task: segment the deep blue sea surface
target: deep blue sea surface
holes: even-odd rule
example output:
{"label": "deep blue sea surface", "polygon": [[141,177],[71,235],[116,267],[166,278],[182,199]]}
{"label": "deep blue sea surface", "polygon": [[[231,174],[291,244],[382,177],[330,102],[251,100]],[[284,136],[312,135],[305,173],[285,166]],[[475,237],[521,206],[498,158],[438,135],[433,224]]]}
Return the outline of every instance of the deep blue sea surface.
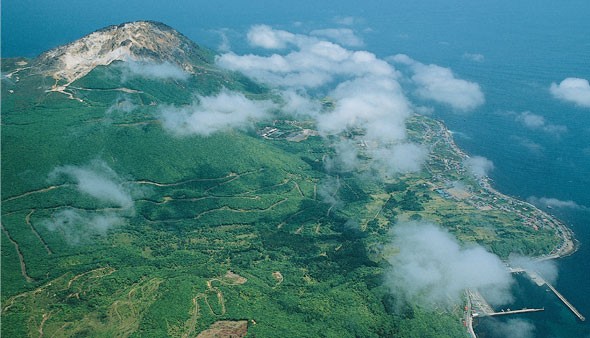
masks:
{"label": "deep blue sea surface", "polygon": [[[364,1],[255,1],[113,1],[55,1],[5,0],[2,4],[2,56],[35,56],[43,51],[76,39],[106,25],[142,19],[158,20],[169,24],[200,44],[215,48],[221,42],[218,30],[224,29],[234,51],[240,54],[249,50],[244,37],[249,25],[263,23],[278,28],[305,33],[313,29],[336,27],[338,19],[352,17],[352,26],[365,41],[364,48],[382,57],[403,53],[426,64],[432,63],[451,68],[458,77],[479,83],[487,102],[473,112],[457,113],[443,106],[435,106],[434,117],[442,119],[455,134],[458,145],[471,155],[481,155],[493,161],[496,169],[490,173],[495,187],[504,193],[524,199],[534,196],[574,201],[579,207],[554,208],[549,210],[574,230],[582,245],[575,255],[558,261],[560,275],[554,286],[590,319],[590,155],[590,108],[582,108],[553,98],[549,90],[550,84],[571,77],[590,79],[590,0],[496,0]],[[581,323],[555,298],[523,279],[519,279],[516,304],[531,307],[539,302],[527,303],[527,299],[540,299],[547,311],[519,316],[535,325],[535,337],[590,337],[590,322]],[[546,123],[566,127],[567,131],[556,134],[540,130],[529,130],[514,117],[524,111],[543,116]],[[481,54],[484,58],[478,62],[468,58],[465,54]],[[481,324],[480,331],[485,334],[492,326]]]}

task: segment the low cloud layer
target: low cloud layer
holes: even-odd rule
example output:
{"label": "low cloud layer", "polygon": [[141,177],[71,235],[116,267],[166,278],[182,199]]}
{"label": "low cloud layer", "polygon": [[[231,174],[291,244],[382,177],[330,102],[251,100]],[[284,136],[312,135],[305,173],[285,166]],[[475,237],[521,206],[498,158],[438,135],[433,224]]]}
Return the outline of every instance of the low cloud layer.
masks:
{"label": "low cloud layer", "polygon": [[58,231],[62,233],[69,244],[74,245],[79,244],[84,240],[96,235],[104,235],[111,228],[122,224],[126,221],[116,212],[110,212],[96,213],[68,208],[54,213],[51,218],[40,221],[39,225],[46,227],[50,231]]}
{"label": "low cloud layer", "polygon": [[399,54],[389,59],[393,62],[409,66],[413,74],[411,79],[417,87],[416,92],[420,97],[451,106],[454,110],[465,111],[472,110],[482,105],[485,101],[484,95],[480,88],[479,84],[461,79],[455,77],[451,69],[432,64],[428,65],[423,64],[403,54]]}
{"label": "low cloud layer", "polygon": [[318,187],[318,195],[321,201],[328,204],[332,207],[336,207],[340,206],[342,202],[338,199],[337,194],[340,188],[340,180],[338,177],[330,176],[329,175],[324,178]]}
{"label": "low cloud layer", "polygon": [[227,52],[231,50],[231,45],[228,37],[227,34],[230,30],[227,28],[223,28],[218,30],[213,30],[211,31],[219,35],[221,41],[220,42],[217,48],[217,50],[223,52]]}
{"label": "low cloud layer", "polygon": [[390,259],[392,268],[388,275],[390,287],[395,294],[408,300],[430,308],[441,306],[449,306],[460,303],[462,295],[467,288],[485,291],[486,300],[495,305],[508,303],[512,298],[510,291],[513,280],[505,265],[497,256],[476,245],[462,247],[454,236],[437,226],[429,223],[410,222],[397,224],[393,229],[393,248],[400,251]]}
{"label": "low cloud layer", "polygon": [[125,208],[132,208],[133,202],[130,191],[122,185],[122,180],[105,162],[96,160],[85,166],[63,166],[55,168],[49,175],[49,180],[54,181],[61,176],[67,176],[75,180],[78,190],[95,198],[102,202],[113,204],[118,207]]}
{"label": "low cloud layer", "polygon": [[177,65],[172,64],[168,62],[162,63],[158,63],[130,60],[117,64],[117,66],[122,72],[122,81],[124,82],[137,77],[156,80],[164,80],[168,79],[182,81],[188,79],[189,74],[185,72]]}
{"label": "low cloud layer", "polygon": [[419,171],[426,160],[428,156],[428,151],[423,146],[411,143],[401,143],[386,147],[377,148],[369,152],[375,161],[380,164],[380,167],[384,168],[389,176],[399,173],[407,173]]}
{"label": "low cloud layer", "polygon": [[361,38],[356,35],[352,29],[346,28],[332,28],[328,29],[311,30],[310,35],[315,36],[322,37],[339,44],[349,47],[360,47],[364,44]]}
{"label": "low cloud layer", "polygon": [[584,207],[571,200],[560,200],[555,198],[541,197],[532,196],[528,198],[527,197],[527,201],[532,204],[537,206],[546,207],[551,206],[549,207],[561,208],[580,209]]}
{"label": "low cloud layer", "polygon": [[462,57],[471,61],[478,62],[484,62],[485,58],[484,55],[475,53],[464,53]]}
{"label": "low cloud layer", "polygon": [[356,18],[351,16],[337,16],[332,19],[333,22],[342,25],[350,26],[352,25],[359,21],[360,20]]}
{"label": "low cloud layer", "polygon": [[486,332],[491,332],[493,337],[514,338],[535,338],[535,327],[532,323],[528,321],[523,319],[513,318],[503,321],[493,318],[487,318],[483,325],[484,326],[483,330]]}
{"label": "low cloud layer", "polygon": [[181,107],[169,106],[161,106],[158,113],[158,117],[162,122],[164,128],[177,136],[198,135],[207,136],[213,133],[233,129],[244,129],[251,125],[253,122],[267,117],[270,110],[276,108],[275,104],[269,101],[257,101],[246,98],[243,94],[227,90],[223,90],[216,95],[204,97],[200,96],[190,105]]}
{"label": "low cloud layer", "polygon": [[534,114],[528,111],[526,111],[516,115],[516,120],[522,124],[529,129],[534,130],[540,130],[552,134],[557,135],[567,131],[567,127],[561,125],[557,125],[553,124],[547,122],[544,117],[540,115]]}
{"label": "low cloud layer", "polygon": [[464,162],[464,166],[468,168],[468,169],[475,177],[480,178],[487,176],[490,171],[494,169],[494,165],[493,162],[484,157],[480,156],[475,156],[467,158]]}
{"label": "low cloud layer", "polygon": [[393,68],[384,61],[377,58],[374,54],[364,51],[351,51],[335,43],[323,40],[317,37],[291,33],[283,30],[276,30],[264,25],[259,25],[251,28],[247,35],[249,43],[254,46],[269,49],[283,49],[292,47],[286,54],[273,54],[269,56],[261,56],[252,54],[242,55],[227,53],[217,57],[217,63],[222,67],[242,72],[260,81],[279,86],[290,88],[316,88],[334,81],[335,77],[355,77],[367,75],[392,76],[394,72]]}
{"label": "low cloud layer", "polygon": [[[75,245],[95,235],[104,235],[109,229],[125,222],[125,217],[134,214],[134,202],[132,198],[132,192],[119,175],[103,161],[95,160],[84,166],[61,166],[54,169],[49,175],[49,182],[55,182],[62,178],[74,181],[79,192],[95,199],[105,205],[101,206],[102,210],[90,211],[68,207],[53,213],[50,219],[41,220],[38,224],[52,231],[61,231],[68,243]],[[141,194],[141,191],[135,191],[134,194]]]}
{"label": "low cloud layer", "polygon": [[361,128],[366,131],[366,137],[371,140],[386,142],[400,140],[406,138],[405,120],[411,113],[409,101],[405,98],[397,81],[386,77],[360,77],[339,84],[330,96],[336,101],[334,109],[317,116],[318,128],[320,132],[326,135],[334,135],[348,129]]}
{"label": "low cloud layer", "polygon": [[554,83],[551,84],[550,89],[551,94],[556,98],[565,101],[574,103],[579,106],[586,107],[590,107],[590,84],[588,80],[579,78],[566,78],[558,84]]}
{"label": "low cloud layer", "polygon": [[[327,38],[354,46],[361,42],[352,40],[353,31],[349,29],[319,30],[311,32],[313,36],[292,33],[262,25],[251,27],[247,36],[250,44],[257,47],[284,51],[267,56],[250,54],[238,55],[230,52],[217,57],[217,63],[222,67],[242,72],[258,80],[281,88],[283,101],[282,109],[297,116],[316,120],[319,133],[325,137],[356,131],[349,148],[335,147],[337,153],[330,165],[343,164],[339,170],[350,171],[353,165],[360,165],[357,154],[361,152],[359,145],[370,143],[371,148],[365,152],[375,157],[370,166],[388,165],[387,172],[417,171],[426,157],[422,149],[416,153],[404,152],[410,145],[405,142],[406,136],[405,120],[412,114],[412,105],[406,97],[398,80],[400,75],[393,66],[369,52],[349,50],[339,44],[322,39]],[[323,109],[309,92],[328,96],[333,103],[331,109]],[[413,144],[414,150],[419,148]]]}
{"label": "low cloud layer", "polygon": [[527,150],[532,154],[536,156],[542,156],[545,149],[541,144],[535,142],[528,138],[519,136],[511,136],[510,138],[519,145]]}
{"label": "low cloud layer", "polygon": [[105,111],[105,115],[109,116],[115,113],[129,113],[137,109],[139,106],[135,104],[131,101],[126,98],[118,98],[115,103]]}
{"label": "low cloud layer", "polygon": [[298,37],[294,34],[283,30],[277,30],[273,29],[269,26],[265,25],[253,25],[247,34],[247,39],[250,45],[254,47],[258,47],[266,49],[282,49],[286,48],[289,43],[295,43]]}
{"label": "low cloud layer", "polygon": [[540,261],[533,259],[529,257],[516,255],[511,255],[509,258],[509,262],[510,266],[515,267],[519,267],[524,269],[528,271],[532,271],[537,273],[541,276],[547,281],[552,284],[556,282],[558,275],[558,270],[557,266],[555,262],[550,260]]}
{"label": "low cloud layer", "polygon": [[353,140],[347,139],[334,144],[335,156],[327,157],[324,162],[326,170],[329,172],[335,171],[338,172],[348,172],[353,171],[359,167],[360,167],[361,160],[359,156],[360,153],[356,143]]}
{"label": "low cloud layer", "polygon": [[277,92],[281,97],[283,101],[281,105],[281,110],[284,112],[300,118],[313,118],[319,114],[322,109],[320,101],[311,98],[305,94],[305,91],[302,91],[301,93],[294,89],[288,89]]}
{"label": "low cloud layer", "polygon": [[134,112],[140,107],[133,102],[128,95],[120,95],[115,101],[105,112],[105,116],[102,122],[105,125],[110,125],[114,120],[123,119],[128,119],[133,111]]}

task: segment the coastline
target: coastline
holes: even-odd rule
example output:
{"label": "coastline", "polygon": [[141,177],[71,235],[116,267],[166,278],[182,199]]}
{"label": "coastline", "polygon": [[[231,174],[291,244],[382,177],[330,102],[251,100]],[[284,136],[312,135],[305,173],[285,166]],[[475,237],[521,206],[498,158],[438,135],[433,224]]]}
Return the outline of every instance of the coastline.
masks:
{"label": "coastline", "polygon": [[[492,178],[485,176],[478,179],[478,182],[483,191],[500,200],[507,201],[509,205],[518,206],[524,206],[529,209],[531,215],[535,215],[537,220],[541,220],[544,226],[554,230],[557,237],[561,238],[561,242],[557,245],[547,254],[538,255],[533,257],[536,261],[543,261],[563,258],[572,255],[577,252],[581,244],[576,238],[573,230],[564,224],[561,220],[529,202],[507,195],[495,189],[490,182]],[[471,338],[477,338],[474,328],[473,315],[473,305],[471,297],[470,290],[466,289],[466,305],[464,315],[462,320],[468,335]],[[464,161],[471,157],[455,144],[452,133],[446,126],[443,121],[433,118],[443,133],[445,140],[454,153]],[[495,205],[495,208],[502,209],[496,205]]]}
{"label": "coastline", "polygon": [[532,210],[538,213],[542,219],[546,219],[545,225],[555,230],[557,234],[563,241],[558,245],[548,254],[542,255],[534,257],[539,261],[562,258],[574,254],[579,248],[579,242],[575,237],[573,230],[568,227],[560,220],[554,216],[526,201],[521,200],[514,197],[503,194],[492,187],[489,182],[489,177],[484,177],[482,180],[487,191],[506,200],[509,200],[516,204],[520,204],[525,205]]}
{"label": "coastline", "polygon": [[[554,216],[530,203],[500,192],[491,186],[490,179],[487,175],[478,180],[480,185],[483,190],[501,200],[508,201],[509,204],[519,206],[525,206],[531,210],[530,214],[535,216],[536,221],[555,231],[557,236],[561,239],[561,243],[554,247],[550,253],[541,255],[534,257],[536,260],[540,261],[563,258],[571,255],[578,251],[580,243],[576,238],[574,232],[560,220]],[[434,119],[444,134],[444,138],[452,150],[463,160],[470,158],[470,156],[457,146],[455,142],[451,131],[446,126],[443,121]]]}

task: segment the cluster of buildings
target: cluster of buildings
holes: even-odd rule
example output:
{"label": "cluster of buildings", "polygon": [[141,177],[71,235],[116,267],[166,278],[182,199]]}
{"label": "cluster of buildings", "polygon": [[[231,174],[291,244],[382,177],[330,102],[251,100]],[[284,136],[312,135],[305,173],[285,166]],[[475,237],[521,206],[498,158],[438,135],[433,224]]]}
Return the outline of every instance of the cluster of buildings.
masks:
{"label": "cluster of buildings", "polygon": [[[310,136],[317,136],[320,134],[315,130],[309,129],[303,127],[309,122],[301,122],[285,120],[273,120],[273,126],[268,126],[258,131],[257,134],[262,137],[266,139],[272,140],[285,139],[291,142],[300,142],[307,139]],[[296,130],[283,130],[276,126],[279,123],[293,126],[297,128]]]}

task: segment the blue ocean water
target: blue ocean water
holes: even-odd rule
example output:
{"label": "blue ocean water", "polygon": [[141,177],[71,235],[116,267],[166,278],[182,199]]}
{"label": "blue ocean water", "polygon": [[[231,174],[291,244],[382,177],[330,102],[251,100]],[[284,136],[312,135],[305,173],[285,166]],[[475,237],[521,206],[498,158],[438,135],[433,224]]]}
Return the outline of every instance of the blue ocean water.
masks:
{"label": "blue ocean water", "polygon": [[[441,119],[456,133],[456,143],[469,154],[485,156],[494,162],[496,169],[490,173],[495,187],[502,192],[524,199],[534,196],[570,200],[581,206],[576,208],[554,208],[549,210],[574,230],[582,245],[576,254],[558,261],[559,277],[555,285],[583,314],[590,318],[590,195],[590,109],[559,101],[550,95],[549,86],[568,77],[590,78],[590,1],[507,0],[385,1],[319,1],[303,0],[295,2],[266,1],[178,1],[173,4],[159,1],[64,1],[2,0],[2,56],[35,56],[43,51],[76,39],[100,27],[127,21],[150,19],[167,23],[202,45],[214,47],[220,43],[219,30],[224,28],[234,51],[241,53],[249,51],[243,35],[250,25],[262,23],[278,28],[304,33],[313,29],[339,26],[339,19],[350,17],[351,26],[365,41],[364,48],[382,57],[404,53],[421,62],[451,67],[456,76],[480,83],[486,99],[486,104],[469,113],[457,113],[443,106],[436,106],[434,117]],[[545,304],[546,311],[519,317],[535,324],[537,337],[590,337],[590,323],[580,323],[555,297],[540,297],[552,304]],[[557,134],[528,129],[514,117],[525,110],[544,117],[547,123],[566,127],[568,131]],[[530,295],[538,291],[522,279],[518,293]],[[465,54],[482,54],[481,63],[469,58]]]}
{"label": "blue ocean water", "polygon": [[[559,276],[555,286],[585,316],[590,317],[590,208],[590,109],[558,101],[550,95],[549,88],[552,82],[559,82],[567,77],[590,78],[590,6],[590,2],[501,1],[491,4],[454,2],[458,6],[442,5],[435,9],[409,5],[414,16],[399,12],[386,24],[393,37],[388,47],[397,52],[405,53],[422,62],[451,67],[458,76],[478,82],[486,97],[486,104],[470,114],[459,114],[438,106],[434,116],[443,120],[451,130],[456,131],[456,143],[469,154],[485,156],[494,162],[496,168],[491,173],[494,186],[504,193],[524,199],[534,196],[571,200],[582,207],[576,208],[554,208],[549,210],[573,229],[582,245],[576,254],[558,261]],[[544,306],[546,311],[514,317],[534,324],[534,337],[590,337],[590,323],[580,322],[558,299],[524,279],[518,279],[515,304],[506,306],[513,308]],[[526,111],[543,116],[548,123],[565,126],[568,130],[558,136],[542,131],[529,130],[516,120],[512,112],[519,113]],[[483,324],[476,331],[480,336],[494,337],[495,324]],[[464,57],[465,53],[480,54],[484,56],[483,62],[475,62]],[[418,22],[412,21],[423,10],[428,11]],[[379,54],[387,54],[385,43],[379,47]],[[505,323],[509,318],[499,319]]]}

